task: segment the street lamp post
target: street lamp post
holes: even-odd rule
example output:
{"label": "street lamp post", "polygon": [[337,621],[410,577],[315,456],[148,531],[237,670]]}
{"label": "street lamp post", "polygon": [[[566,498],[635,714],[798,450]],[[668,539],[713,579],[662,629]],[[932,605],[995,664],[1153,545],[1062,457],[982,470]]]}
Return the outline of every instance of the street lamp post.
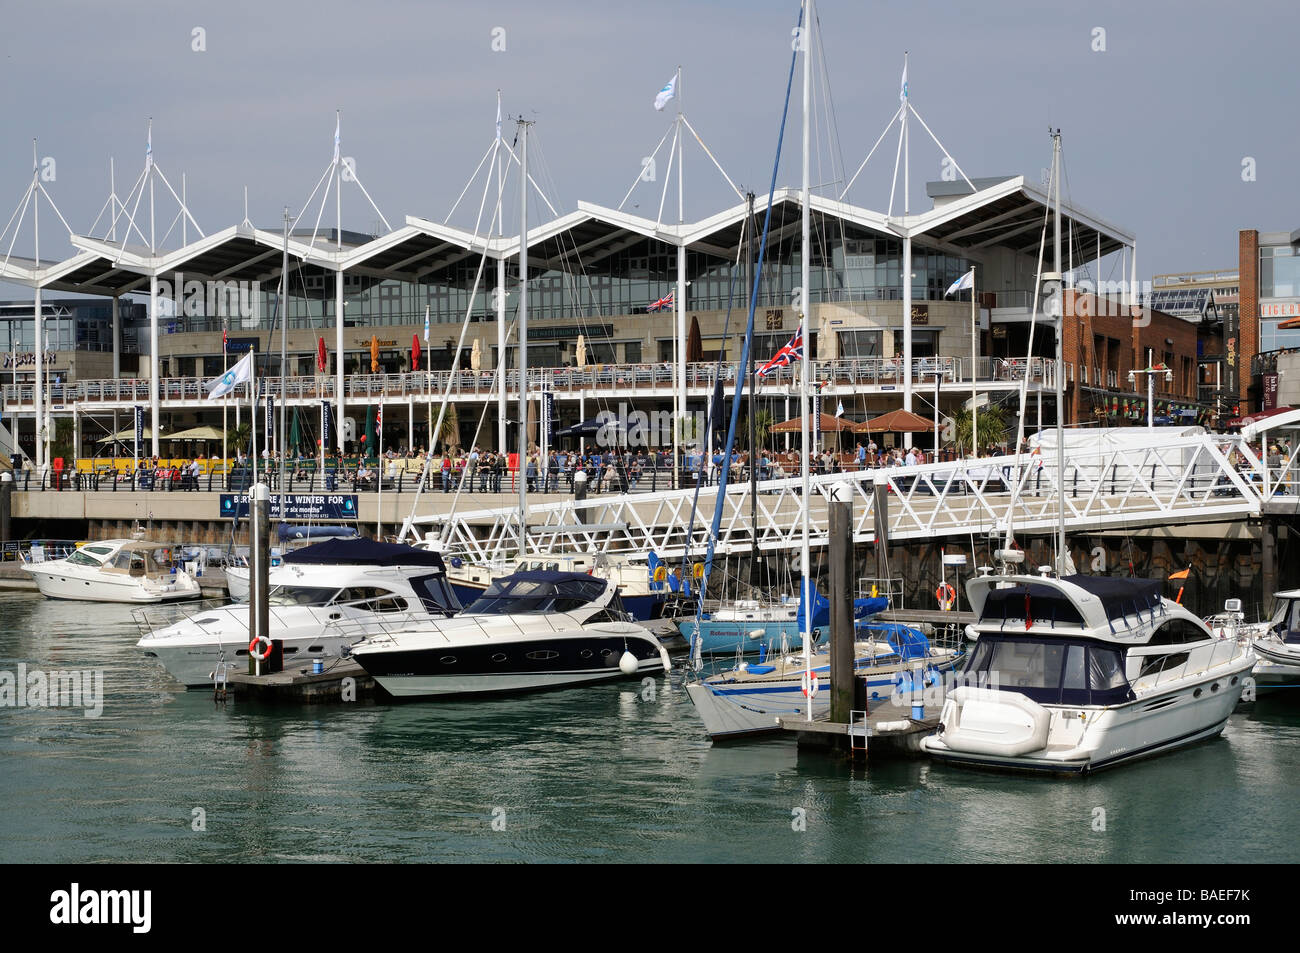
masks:
{"label": "street lamp post", "polygon": [[1129,384],[1135,384],[1137,374],[1146,374],[1148,395],[1147,406],[1147,427],[1152,430],[1154,426],[1154,391],[1155,375],[1163,374],[1166,382],[1171,382],[1173,375],[1171,369],[1161,363],[1154,366],[1148,366],[1147,368],[1131,370],[1128,374]]}

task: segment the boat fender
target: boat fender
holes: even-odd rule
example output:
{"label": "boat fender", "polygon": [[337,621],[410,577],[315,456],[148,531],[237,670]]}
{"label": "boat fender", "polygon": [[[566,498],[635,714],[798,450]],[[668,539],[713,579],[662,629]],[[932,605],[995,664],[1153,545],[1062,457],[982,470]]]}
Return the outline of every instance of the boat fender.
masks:
{"label": "boat fender", "polygon": [[629,651],[625,650],[619,661],[619,668],[622,673],[629,676],[633,675],[639,670],[639,663],[636,657]]}
{"label": "boat fender", "polygon": [[[272,648],[272,644],[270,640],[264,636],[257,636],[249,644],[249,654],[259,661],[263,661],[267,659],[271,653]],[[259,654],[258,649],[260,643],[265,645],[264,651]]]}

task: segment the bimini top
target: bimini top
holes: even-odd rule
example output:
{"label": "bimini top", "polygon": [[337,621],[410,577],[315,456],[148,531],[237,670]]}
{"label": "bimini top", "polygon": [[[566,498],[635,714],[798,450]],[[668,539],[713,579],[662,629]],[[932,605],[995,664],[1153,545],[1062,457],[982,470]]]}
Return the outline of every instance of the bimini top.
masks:
{"label": "bimini top", "polygon": [[608,601],[609,583],[602,578],[586,574],[543,570],[526,570],[493,580],[482,596],[465,610],[468,614],[512,614],[558,612],[569,612],[591,604],[603,604]]}
{"label": "bimini top", "polygon": [[[1166,612],[1160,590],[1162,581],[1098,576],[1072,575],[1062,578],[1023,576],[992,576],[973,579],[968,583],[968,596],[981,624],[1002,624],[1013,620],[1028,627],[1082,626],[1089,628],[1104,628],[1115,634],[1128,626],[1121,620],[1149,617]],[[1012,583],[1007,588],[997,588],[998,583]]]}
{"label": "bimini top", "polygon": [[367,538],[333,539],[305,547],[286,554],[281,561],[291,564],[325,564],[330,565],[349,564],[375,566],[427,566],[445,572],[442,556],[436,552],[403,544],[378,542]]}

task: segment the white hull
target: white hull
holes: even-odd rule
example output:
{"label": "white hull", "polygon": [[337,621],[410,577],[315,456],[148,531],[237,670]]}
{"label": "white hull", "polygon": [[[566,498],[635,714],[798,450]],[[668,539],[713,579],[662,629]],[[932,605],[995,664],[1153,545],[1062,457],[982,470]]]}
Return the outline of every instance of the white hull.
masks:
{"label": "white hull", "polygon": [[[232,663],[234,671],[246,671],[248,662],[248,640],[246,631],[241,636],[222,643],[210,642],[202,644],[192,642],[185,644],[159,642],[155,644],[140,643],[147,657],[157,658],[171,676],[189,688],[212,686],[214,672],[219,662]],[[337,657],[355,638],[327,634],[318,623],[314,622],[295,631],[277,629],[272,632],[272,637],[284,643],[284,665],[287,670],[303,660]],[[240,607],[246,617],[248,607]]]}
{"label": "white hull", "polygon": [[113,578],[111,574],[99,572],[90,567],[68,566],[59,561],[49,563],[27,566],[40,592],[50,598],[84,601],[135,604],[151,604],[196,598],[201,595],[200,587],[194,579],[182,571],[176,572],[175,581],[163,582],[127,576]]}
{"label": "white hull", "polygon": [[[1245,653],[1234,664],[1217,667],[1214,672],[1178,680],[1177,684],[1140,695],[1135,701],[1109,708],[1061,705],[1037,705],[1019,693],[967,688],[956,689],[945,703],[941,720],[944,731],[923,741],[924,750],[937,759],[987,767],[1072,774],[1092,771],[1156,754],[1212,737],[1220,732],[1239,699],[1255,658]],[[1046,717],[1046,744],[1039,744],[1040,726],[1035,721]]]}
{"label": "white hull", "polygon": [[251,587],[249,571],[247,567],[229,566],[225,571],[228,592],[233,602],[248,602]]}

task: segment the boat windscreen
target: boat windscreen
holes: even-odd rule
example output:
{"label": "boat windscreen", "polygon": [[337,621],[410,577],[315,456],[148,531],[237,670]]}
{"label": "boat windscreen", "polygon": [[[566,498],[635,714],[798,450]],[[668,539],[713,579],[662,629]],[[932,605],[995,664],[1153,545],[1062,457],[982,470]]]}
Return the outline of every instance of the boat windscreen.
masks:
{"label": "boat windscreen", "polygon": [[1013,638],[991,634],[981,636],[970,656],[963,673],[964,681],[977,686],[1021,693],[1040,704],[1112,705],[1131,699],[1132,695],[1124,673],[1124,658],[1121,650],[1091,642],[1060,639]]}
{"label": "boat windscreen", "polygon": [[268,601],[271,606],[283,607],[296,606],[314,606],[319,607],[329,604],[338,588],[311,587],[288,585],[274,586],[270,591]]}
{"label": "boat windscreen", "polygon": [[597,599],[604,593],[606,582],[592,577],[583,577],[555,581],[521,578],[517,576],[509,576],[493,581],[484,594],[467,608],[467,612],[477,614],[524,614],[572,611]]}
{"label": "boat windscreen", "polygon": [[443,573],[435,573],[410,579],[411,586],[420,599],[426,611],[432,615],[455,615],[462,607]]}

